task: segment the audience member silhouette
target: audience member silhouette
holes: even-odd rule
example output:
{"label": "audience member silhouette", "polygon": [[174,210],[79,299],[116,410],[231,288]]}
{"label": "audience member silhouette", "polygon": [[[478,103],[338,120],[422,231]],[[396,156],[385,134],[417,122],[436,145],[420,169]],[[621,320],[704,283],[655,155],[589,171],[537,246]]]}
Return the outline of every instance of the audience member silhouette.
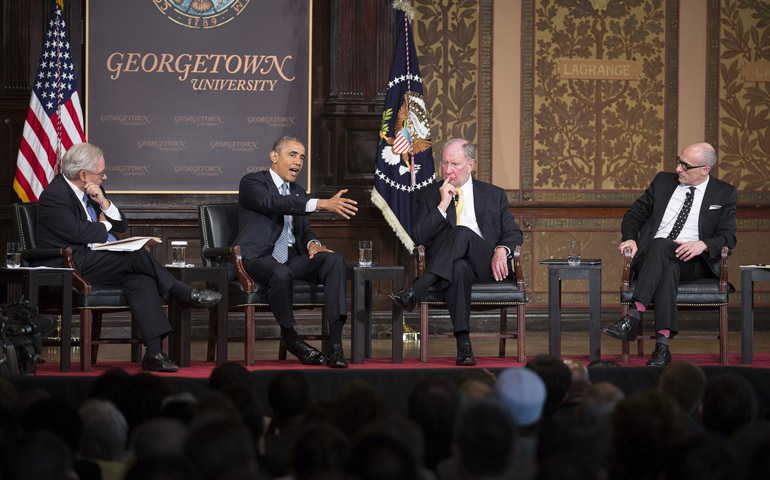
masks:
{"label": "audience member silhouette", "polygon": [[178,419],[157,417],[145,421],[134,429],[130,439],[130,444],[136,463],[155,457],[181,457],[184,452],[184,444],[189,428]]}
{"label": "audience member silhouette", "polygon": [[241,473],[254,476],[258,474],[258,464],[251,432],[241,421],[223,417],[216,418],[210,417],[199,424],[194,421],[184,446],[185,457],[197,472],[202,480],[214,480],[222,478],[226,475]]}
{"label": "audience member silhouette", "polygon": [[585,392],[575,410],[576,421],[581,425],[587,427],[594,426],[602,420],[608,418],[614,410],[618,402],[624,398],[624,393],[615,385],[609,382],[598,382],[591,385]]}
{"label": "audience member silhouette", "polygon": [[462,393],[466,402],[473,402],[477,400],[494,397],[495,375],[488,370],[484,369],[482,370],[474,369],[472,370],[463,370],[459,372],[455,378],[455,381]]}
{"label": "audience member silhouette", "polygon": [[714,434],[699,434],[691,436],[673,456],[672,464],[667,473],[667,478],[682,480],[732,480],[736,478],[736,459],[729,447],[726,439],[720,435]]}
{"label": "audience member silhouette", "polygon": [[525,367],[537,373],[541,378],[545,384],[547,395],[546,402],[542,414],[545,419],[550,419],[556,412],[562,404],[570,387],[571,379],[571,374],[570,370],[560,358],[544,354],[540,354],[526,363]]}
{"label": "audience member silhouette", "polygon": [[348,472],[354,475],[360,480],[420,480],[419,462],[415,454],[401,437],[387,430],[377,428],[376,424],[363,429],[351,448],[347,468]]}
{"label": "audience member silhouette", "polygon": [[759,420],[745,426],[736,432],[728,441],[732,451],[736,458],[736,465],[735,478],[764,479],[770,478],[770,420]]}
{"label": "audience member silhouette", "polygon": [[128,425],[122,413],[110,401],[97,399],[87,399],[79,409],[79,413],[83,427],[79,450],[79,458],[97,463],[103,480],[122,480],[125,474],[125,466],[126,449],[128,442]]}
{"label": "audience member silhouette", "polygon": [[184,456],[166,455],[162,456],[155,456],[143,458],[139,460],[128,469],[124,480],[200,480],[198,473]]}
{"label": "audience member silhouette", "polygon": [[303,426],[297,436],[292,453],[292,469],[294,476],[294,480],[309,480],[322,473],[339,474],[345,470],[351,446],[350,440],[344,433],[331,423],[326,421],[317,421]]}
{"label": "audience member silhouette", "polygon": [[56,434],[48,430],[38,429],[24,435],[6,451],[2,452],[3,460],[0,469],[0,477],[4,480],[76,480],[80,478],[73,468],[73,454],[71,448]]}
{"label": "audience member silhouette", "polygon": [[687,360],[677,360],[666,366],[660,376],[658,384],[659,389],[673,398],[686,417],[690,433],[703,433],[703,427],[696,413],[696,409],[701,403],[706,383],[706,375],[700,367]]}
{"label": "audience member silhouette", "polygon": [[707,432],[714,432],[729,438],[741,428],[754,420],[758,408],[756,396],[753,387],[744,377],[731,373],[725,373],[718,377],[709,379],[706,383],[701,406],[701,417],[704,428]]}
{"label": "audience member silhouette", "polygon": [[221,390],[226,386],[235,383],[241,384],[252,389],[252,384],[251,375],[244,365],[233,362],[227,362],[213,369],[209,377],[209,388],[213,390]]}

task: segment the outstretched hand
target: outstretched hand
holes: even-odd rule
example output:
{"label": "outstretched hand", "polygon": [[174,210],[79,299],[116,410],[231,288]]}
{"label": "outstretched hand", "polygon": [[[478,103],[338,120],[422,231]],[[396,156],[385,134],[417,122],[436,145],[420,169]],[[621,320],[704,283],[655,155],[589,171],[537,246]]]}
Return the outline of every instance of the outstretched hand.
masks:
{"label": "outstretched hand", "polygon": [[333,212],[338,214],[344,218],[349,220],[351,216],[354,216],[357,211],[357,202],[351,199],[342,197],[342,195],[348,192],[347,188],[339,191],[336,195],[328,199],[319,199],[317,205],[317,210],[324,210]]}

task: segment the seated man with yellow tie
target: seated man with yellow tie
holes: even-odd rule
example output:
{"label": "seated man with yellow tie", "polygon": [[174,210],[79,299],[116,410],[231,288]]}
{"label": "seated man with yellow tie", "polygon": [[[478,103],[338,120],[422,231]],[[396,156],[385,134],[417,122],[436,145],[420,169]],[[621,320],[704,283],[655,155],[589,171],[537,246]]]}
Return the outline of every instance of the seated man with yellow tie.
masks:
{"label": "seated man with yellow tie", "polygon": [[457,343],[457,365],[474,366],[475,360],[469,336],[471,285],[473,281],[501,281],[513,273],[510,260],[514,249],[524,240],[521,231],[510,212],[505,191],[501,188],[472,178],[471,173],[475,164],[475,146],[462,139],[451,139],[445,146],[442,157],[443,182],[437,182],[421,190],[417,197],[415,218],[412,230],[414,242],[426,246],[427,263],[425,272],[412,286],[390,295],[391,301],[408,311],[412,311],[423,293],[435,284],[444,292]]}
{"label": "seated man with yellow tie", "polygon": [[[161,340],[172,330],[163,307],[162,295],[167,292],[184,305],[199,308],[211,308],[221,300],[220,293],[209,290],[197,290],[177,280],[144,249],[131,252],[93,251],[88,246],[116,239],[113,232],[125,232],[128,227],[127,219],[115,204],[107,198],[101,183],[108,178],[102,149],[87,143],[72,145],[62,159],[62,174],[55,177],[40,196],[37,217],[37,235],[39,248],[72,248],[74,261],[78,273],[91,283],[121,287],[139,328],[146,350],[142,363],[144,371],[175,372],[178,368],[161,349]],[[51,261],[50,266],[61,266],[61,259]]]}
{"label": "seated man with yellow tie", "polygon": [[[238,219],[239,233],[234,243],[241,247],[244,267],[254,280],[266,286],[269,305],[281,328],[282,341],[289,352],[296,356],[303,364],[316,365],[325,364],[333,368],[347,368],[341,340],[342,330],[347,317],[346,302],[346,269],[344,259],[323,245],[316,237],[309,225],[308,214],[315,211],[333,211],[347,220],[357,212],[356,202],[341,196],[348,191],[343,189],[329,199],[308,198],[304,188],[294,183],[303,166],[306,150],[300,139],[292,136],[282,136],[275,141],[270,153],[271,169],[245,175],[240,181],[238,203]],[[330,350],[324,354],[303,341],[294,329],[296,323],[292,309],[293,283],[294,278],[314,282],[322,282],[324,286],[325,312],[329,324]]]}

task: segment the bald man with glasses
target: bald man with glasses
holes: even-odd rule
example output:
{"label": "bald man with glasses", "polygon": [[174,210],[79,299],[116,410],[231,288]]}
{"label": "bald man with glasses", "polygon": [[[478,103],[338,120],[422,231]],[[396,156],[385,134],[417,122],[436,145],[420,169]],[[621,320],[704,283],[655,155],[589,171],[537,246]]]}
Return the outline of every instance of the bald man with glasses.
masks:
{"label": "bald man with glasses", "polygon": [[720,278],[720,263],[715,261],[720,257],[722,247],[734,248],[736,244],[736,216],[737,188],[710,176],[710,172],[716,164],[717,158],[714,148],[708,143],[695,143],[684,148],[677,160],[675,173],[665,172],[658,173],[643,195],[637,199],[624,216],[621,227],[622,240],[618,248],[621,255],[629,247],[633,258],[631,268],[637,282],[628,314],[615,323],[601,329],[603,333],[619,340],[634,340],[642,313],[652,302],[655,307],[656,344],[647,366],[664,366],[672,360],[668,339],[678,333],[676,294],[679,281],[708,277]]}

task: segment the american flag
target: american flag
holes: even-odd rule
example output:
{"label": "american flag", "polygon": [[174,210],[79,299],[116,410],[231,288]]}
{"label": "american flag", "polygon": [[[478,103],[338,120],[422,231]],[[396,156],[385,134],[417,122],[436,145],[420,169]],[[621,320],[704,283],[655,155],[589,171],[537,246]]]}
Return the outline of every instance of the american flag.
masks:
{"label": "american flag", "polygon": [[37,201],[38,197],[60,169],[61,156],[74,144],[85,142],[83,117],[66,28],[62,13],[62,0],[55,0],[54,9],[45,34],[43,51],[40,58],[18,155],[14,184],[14,189],[23,202]]}

